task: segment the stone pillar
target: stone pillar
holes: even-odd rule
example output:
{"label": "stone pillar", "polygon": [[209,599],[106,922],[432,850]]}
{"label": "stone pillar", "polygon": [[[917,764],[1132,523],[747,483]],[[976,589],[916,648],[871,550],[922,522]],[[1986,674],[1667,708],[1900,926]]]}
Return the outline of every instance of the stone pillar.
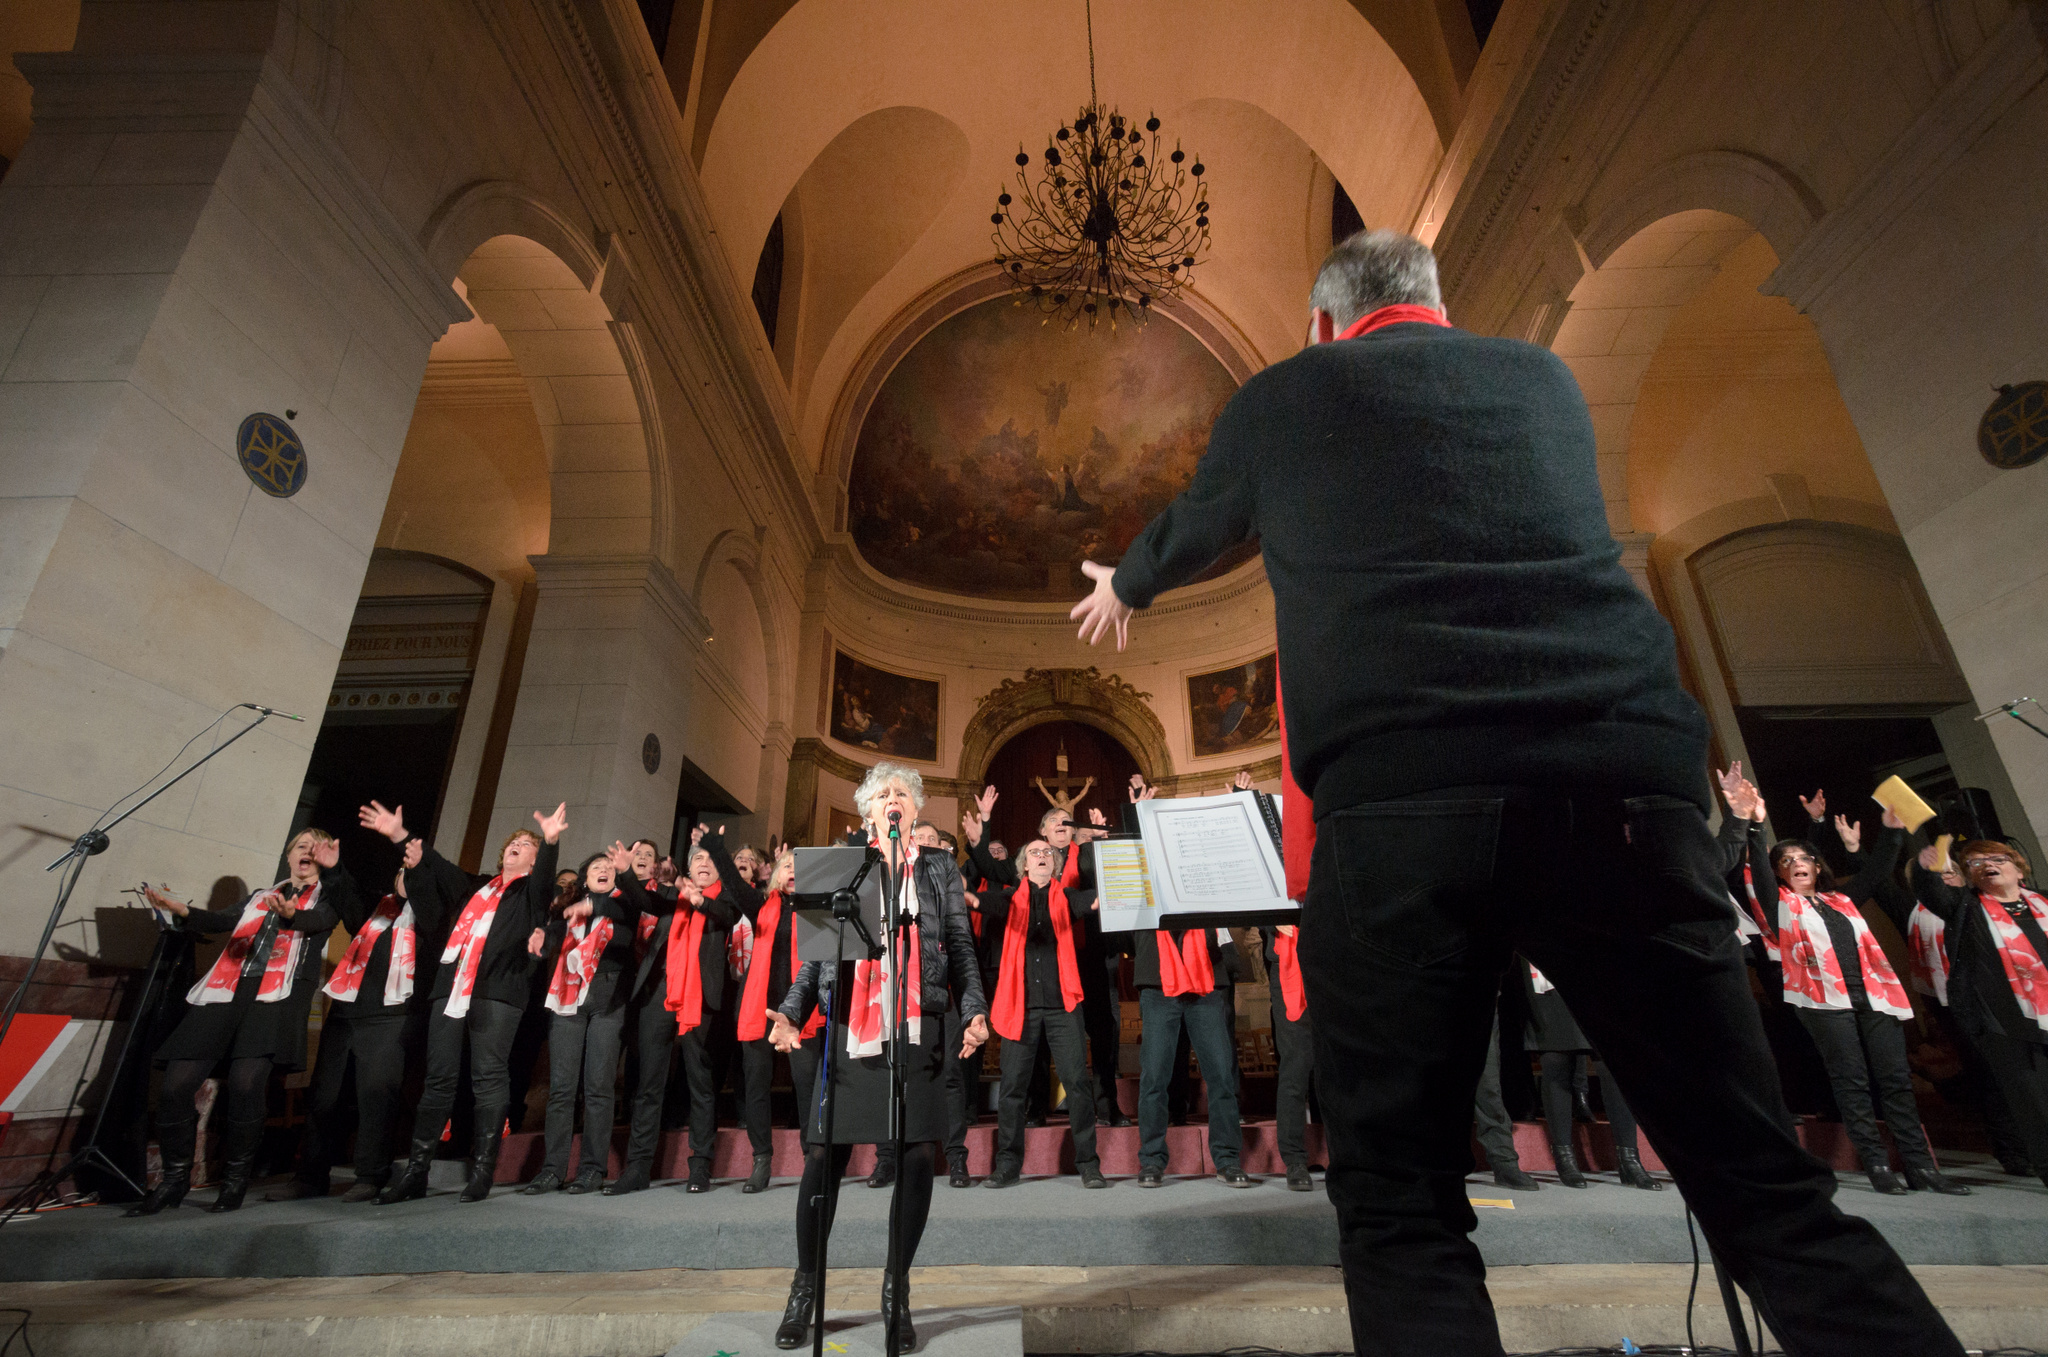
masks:
{"label": "stone pillar", "polygon": [[[310,715],[305,725],[272,721],[129,823],[81,878],[73,915],[120,903],[115,892],[144,877],[203,900],[217,878],[268,879],[289,824],[432,341],[465,310],[273,60],[259,52],[23,55],[17,60],[35,87],[35,130],[0,188],[0,732],[9,767],[0,794],[0,892],[13,903],[0,922],[0,954],[32,949],[52,885],[40,869],[103,808],[162,766],[205,752],[216,735],[179,750],[222,712],[245,700]],[[237,427],[256,411],[290,418],[307,451],[305,486],[289,499],[261,492],[237,462]],[[64,940],[91,952],[95,937],[70,931]]]}
{"label": "stone pillar", "polygon": [[[571,825],[561,848],[566,865],[612,842],[647,837],[665,845],[671,832],[682,760],[688,748],[696,666],[710,630],[705,619],[665,566],[649,555],[567,557],[550,555],[530,557],[537,574],[538,600],[481,867],[490,870],[504,836],[532,824],[531,813],[566,801]],[[651,772],[647,766],[650,734],[660,749]]]}

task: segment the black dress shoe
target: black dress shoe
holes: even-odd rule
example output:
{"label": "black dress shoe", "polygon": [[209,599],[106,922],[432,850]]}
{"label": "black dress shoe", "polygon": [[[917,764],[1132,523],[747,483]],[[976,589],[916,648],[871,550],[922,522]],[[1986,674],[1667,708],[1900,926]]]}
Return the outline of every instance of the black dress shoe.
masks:
{"label": "black dress shoe", "polygon": [[1083,1187],[1089,1189],[1106,1189],[1111,1185],[1101,1171],[1098,1163],[1080,1169],[1079,1174]]}
{"label": "black dress shoe", "polygon": [[762,1192],[769,1184],[772,1166],[771,1161],[766,1155],[756,1157],[748,1179],[741,1187],[742,1194],[756,1194]]}
{"label": "black dress shoe", "polygon": [[1163,1186],[1163,1169],[1142,1166],[1138,1179],[1138,1185],[1142,1188],[1157,1188]]}
{"label": "black dress shoe", "polygon": [[383,1187],[382,1183],[369,1179],[359,1177],[352,1185],[341,1194],[340,1201],[345,1204],[356,1204],[375,1200],[379,1195]]}
{"label": "black dress shoe", "polygon": [[975,1184],[964,1159],[953,1163],[950,1168],[949,1185],[953,1188],[970,1188]]}
{"label": "black dress shoe", "polygon": [[1308,1168],[1304,1165],[1289,1166],[1286,1172],[1286,1185],[1289,1190],[1304,1192],[1313,1191],[1313,1179]]}
{"label": "black dress shoe", "polygon": [[1911,1190],[1929,1190],[1942,1195],[1959,1196],[1972,1194],[1969,1188],[1948,1178],[1936,1170],[1921,1170],[1909,1167],[1905,1171],[1905,1181]]}
{"label": "black dress shoe", "polygon": [[1500,1161],[1492,1164],[1492,1172],[1496,1186],[1517,1190],[1531,1191],[1540,1190],[1540,1183],[1533,1177],[1525,1172],[1517,1162]]}
{"label": "black dress shoe", "polygon": [[595,1170],[583,1170],[565,1190],[568,1195],[585,1195],[600,1192],[604,1185],[603,1175]]}
{"label": "black dress shoe", "polygon": [[1883,1195],[1909,1195],[1911,1189],[1887,1168],[1872,1168],[1866,1171],[1874,1190]]}
{"label": "black dress shoe", "polygon": [[2009,1176],[2022,1177],[2034,1176],[2031,1164],[2026,1158],[2008,1158],[2000,1157],[1999,1162],[2001,1172]]}
{"label": "black dress shoe", "polygon": [[1240,1189],[1254,1187],[1258,1181],[1248,1175],[1239,1165],[1219,1166],[1216,1175],[1217,1180],[1227,1187]]}
{"label": "black dress shoe", "polygon": [[1043,1114],[1027,1117],[1025,1125],[1029,1129],[1041,1129],[1047,1126],[1048,1122],[1047,1117]]}
{"label": "black dress shoe", "polygon": [[983,1188],[996,1189],[1006,1188],[1019,1183],[1021,1174],[1016,1167],[1005,1165],[997,1165],[994,1170],[982,1183]]}
{"label": "black dress shoe", "polygon": [[693,1159],[690,1164],[690,1170],[685,1190],[691,1193],[707,1193],[711,1188],[708,1159]]}
{"label": "black dress shoe", "polygon": [[629,1163],[622,1174],[603,1187],[601,1195],[618,1196],[646,1190],[650,1184],[650,1169],[648,1165]]}
{"label": "black dress shoe", "polygon": [[872,1189],[888,1188],[896,1181],[896,1167],[894,1162],[878,1161],[877,1165],[867,1180],[867,1186]]}
{"label": "black dress shoe", "polygon": [[519,1190],[521,1195],[539,1195],[561,1190],[564,1186],[563,1179],[553,1171],[545,1169]]}

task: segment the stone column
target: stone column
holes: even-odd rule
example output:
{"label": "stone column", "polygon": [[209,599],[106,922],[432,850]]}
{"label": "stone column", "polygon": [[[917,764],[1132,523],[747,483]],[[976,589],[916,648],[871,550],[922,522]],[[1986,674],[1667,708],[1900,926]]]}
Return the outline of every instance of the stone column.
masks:
{"label": "stone column", "polygon": [[[0,954],[32,948],[52,886],[40,869],[104,807],[161,767],[204,752],[218,735],[179,751],[220,713],[245,700],[310,715],[305,725],[272,721],[128,824],[80,880],[74,915],[119,902],[114,892],[144,877],[204,900],[217,877],[268,880],[290,820],[432,341],[465,310],[272,59],[260,53],[26,54],[17,60],[35,87],[35,130],[0,188],[0,748],[0,892],[14,904],[0,921]],[[289,499],[263,493],[237,462],[237,427],[256,411],[289,418],[307,452],[305,486]],[[61,936],[91,952],[90,930]]]}

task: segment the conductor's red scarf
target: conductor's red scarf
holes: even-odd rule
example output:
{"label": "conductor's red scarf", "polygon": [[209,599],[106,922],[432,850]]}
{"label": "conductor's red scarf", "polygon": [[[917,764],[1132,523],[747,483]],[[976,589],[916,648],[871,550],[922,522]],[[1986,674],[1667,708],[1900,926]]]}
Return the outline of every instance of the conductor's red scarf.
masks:
{"label": "conductor's red scarf", "polygon": [[1396,304],[1377,309],[1360,318],[1334,338],[1339,341],[1362,337],[1386,326],[1401,323],[1423,323],[1451,329],[1450,323],[1441,311],[1434,308],[1410,304]]}

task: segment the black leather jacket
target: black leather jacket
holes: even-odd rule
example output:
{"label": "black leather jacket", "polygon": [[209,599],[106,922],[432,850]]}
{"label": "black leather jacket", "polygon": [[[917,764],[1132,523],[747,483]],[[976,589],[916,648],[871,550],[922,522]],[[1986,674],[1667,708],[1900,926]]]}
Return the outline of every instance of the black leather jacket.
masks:
{"label": "black leather jacket", "polygon": [[[988,1013],[961,874],[954,859],[942,851],[921,851],[912,868],[920,906],[917,920],[922,967],[921,1011],[936,1015],[956,998],[963,1023]],[[833,978],[826,963],[813,961],[801,964],[779,1009],[791,1022],[801,1026],[814,1007],[828,1002]]]}

